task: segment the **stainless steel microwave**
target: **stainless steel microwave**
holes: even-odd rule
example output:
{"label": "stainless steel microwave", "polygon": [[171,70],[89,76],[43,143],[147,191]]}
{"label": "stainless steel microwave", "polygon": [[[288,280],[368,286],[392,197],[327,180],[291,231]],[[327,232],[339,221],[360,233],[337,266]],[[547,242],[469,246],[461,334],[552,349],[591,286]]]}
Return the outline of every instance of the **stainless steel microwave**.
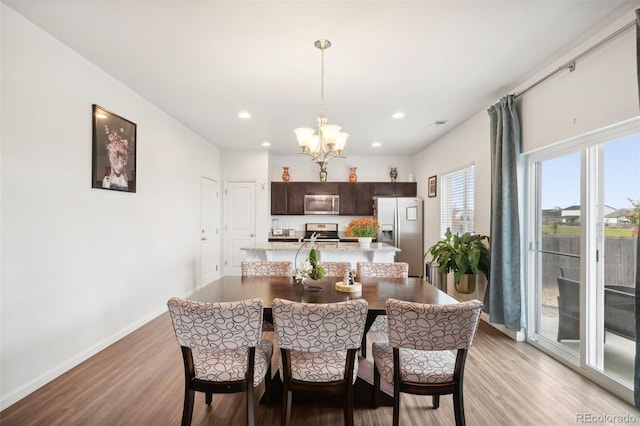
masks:
{"label": "stainless steel microwave", "polygon": [[317,215],[321,214],[328,215],[339,215],[339,195],[304,195],[304,215]]}

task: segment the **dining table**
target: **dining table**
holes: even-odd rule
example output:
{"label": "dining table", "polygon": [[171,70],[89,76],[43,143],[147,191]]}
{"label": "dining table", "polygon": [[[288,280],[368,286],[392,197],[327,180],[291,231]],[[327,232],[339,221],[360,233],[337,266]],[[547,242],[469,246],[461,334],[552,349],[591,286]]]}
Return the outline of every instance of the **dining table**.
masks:
{"label": "dining table", "polygon": [[[340,302],[357,299],[365,299],[368,304],[368,312],[364,335],[368,332],[376,317],[386,313],[386,300],[392,298],[405,301],[430,304],[446,304],[459,302],[451,296],[418,277],[400,278],[388,278],[378,277],[358,278],[357,282],[361,284],[361,290],[356,292],[336,291],[335,284],[342,281],[335,277],[326,277],[321,280],[313,280],[312,284],[318,291],[305,290],[305,285],[296,283],[294,276],[245,276],[227,275],[214,281],[197,291],[189,299],[205,302],[220,302],[237,301],[252,298],[262,298],[264,305],[264,319],[272,323],[271,304],[274,298],[279,298],[298,302],[315,303],[327,303]],[[363,356],[366,356],[366,348],[362,346]]]}
{"label": "dining table", "polygon": [[[446,304],[459,303],[456,299],[419,277],[397,278],[369,277],[358,277],[357,282],[361,284],[361,290],[356,292],[337,291],[335,283],[342,281],[335,277],[326,277],[321,280],[312,280],[314,291],[305,290],[305,285],[296,282],[294,276],[244,276],[228,275],[220,278],[194,292],[188,299],[204,302],[224,302],[244,300],[252,298],[263,298],[263,313],[265,321],[272,322],[272,301],[276,298],[309,303],[329,303],[360,299],[366,300],[368,304],[368,311],[362,343],[360,368],[358,376],[366,376],[366,391],[360,392],[363,394],[372,392],[372,366],[366,360],[366,335],[377,316],[386,314],[386,300],[392,298],[405,301],[430,304]],[[382,399],[382,405],[392,405],[392,399]],[[362,403],[369,403],[368,395]],[[361,370],[370,370],[361,375]]]}

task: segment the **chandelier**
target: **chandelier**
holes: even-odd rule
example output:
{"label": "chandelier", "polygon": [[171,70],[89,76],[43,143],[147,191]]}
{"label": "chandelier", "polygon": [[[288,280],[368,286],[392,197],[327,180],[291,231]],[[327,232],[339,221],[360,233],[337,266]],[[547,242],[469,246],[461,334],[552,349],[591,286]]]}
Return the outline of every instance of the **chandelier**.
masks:
{"label": "chandelier", "polygon": [[315,41],[314,46],[321,50],[321,80],[320,103],[320,112],[317,120],[318,132],[316,135],[314,129],[310,128],[298,128],[294,130],[296,134],[299,146],[302,148],[302,153],[311,157],[319,164],[321,171],[321,179],[323,171],[326,178],[326,165],[329,160],[335,157],[342,157],[342,151],[344,148],[348,134],[340,131],[342,127],[334,124],[328,124],[326,117],[324,115],[324,53],[331,45],[331,41],[322,39]]}

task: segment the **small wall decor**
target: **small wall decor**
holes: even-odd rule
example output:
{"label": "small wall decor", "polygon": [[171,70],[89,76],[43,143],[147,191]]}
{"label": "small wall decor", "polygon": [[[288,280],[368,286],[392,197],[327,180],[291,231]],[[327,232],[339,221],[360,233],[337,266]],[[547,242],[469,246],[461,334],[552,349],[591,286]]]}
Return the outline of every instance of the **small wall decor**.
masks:
{"label": "small wall decor", "polygon": [[437,194],[437,176],[435,175],[428,178],[428,197],[435,197]]}
{"label": "small wall decor", "polygon": [[93,144],[92,155],[92,188],[97,188],[136,193],[136,124],[95,104],[91,108],[93,108],[92,127]]}

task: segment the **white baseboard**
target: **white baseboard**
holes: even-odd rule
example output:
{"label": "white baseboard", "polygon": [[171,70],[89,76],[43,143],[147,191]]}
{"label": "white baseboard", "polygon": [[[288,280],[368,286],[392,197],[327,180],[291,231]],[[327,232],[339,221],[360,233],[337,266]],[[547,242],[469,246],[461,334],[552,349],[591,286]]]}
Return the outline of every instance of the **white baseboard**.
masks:
{"label": "white baseboard", "polygon": [[482,320],[493,327],[514,340],[519,341],[526,341],[526,334],[524,329],[520,329],[519,331],[515,331],[507,328],[504,325],[491,323],[489,319],[489,315],[484,312],[481,315],[481,320]]}

